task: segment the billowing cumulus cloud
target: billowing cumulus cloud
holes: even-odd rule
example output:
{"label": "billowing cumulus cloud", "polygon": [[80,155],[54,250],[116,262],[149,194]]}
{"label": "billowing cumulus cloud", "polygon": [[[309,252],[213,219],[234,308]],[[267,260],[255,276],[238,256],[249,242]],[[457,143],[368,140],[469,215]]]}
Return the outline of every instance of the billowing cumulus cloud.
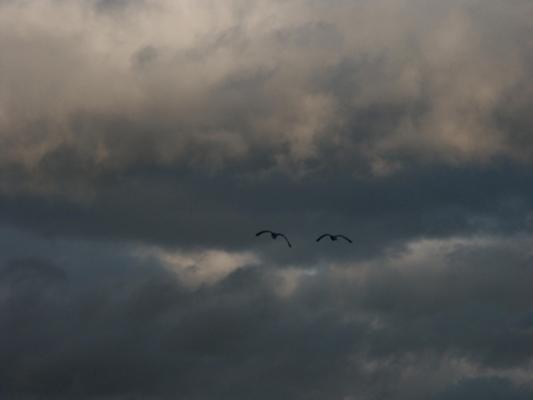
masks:
{"label": "billowing cumulus cloud", "polygon": [[305,173],[333,162],[360,174],[389,174],[415,163],[484,163],[500,157],[529,162],[531,157],[527,132],[532,127],[526,113],[531,103],[531,5],[521,0],[508,7],[504,2],[451,1],[446,3],[409,1],[345,2],[339,0],[327,3],[305,0],[278,2],[145,1],[51,2],[5,2],[1,5],[2,93],[0,100],[1,168],[24,168],[23,179],[33,190],[59,190],[51,170],[76,164],[75,178],[84,179],[104,171],[121,171],[143,164],[192,166],[214,171],[235,163],[245,165],[264,160],[253,167],[262,170],[280,168],[290,174]]}
{"label": "billowing cumulus cloud", "polygon": [[[533,272],[532,106],[533,102],[533,7],[530,1],[470,0],[432,1],[406,0],[171,1],[163,0],[0,0],[0,395],[1,399],[114,399],[302,399],[377,400],[524,399],[533,397],[533,322],[531,284]],[[262,228],[286,233],[293,247],[267,236],[254,236]],[[314,240],[325,232],[347,234],[354,243]]]}

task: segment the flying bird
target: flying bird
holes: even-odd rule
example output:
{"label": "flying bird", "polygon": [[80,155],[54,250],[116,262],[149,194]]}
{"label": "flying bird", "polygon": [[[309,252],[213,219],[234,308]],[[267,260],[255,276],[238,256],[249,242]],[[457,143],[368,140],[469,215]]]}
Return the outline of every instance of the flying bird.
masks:
{"label": "flying bird", "polygon": [[283,237],[286,241],[288,245],[288,247],[292,247],[291,243],[285,235],[281,233],[275,232],[268,230],[263,230],[257,233],[256,232],[256,236],[259,236],[265,233],[270,233],[272,239],[277,239],[278,235],[279,236]]}
{"label": "flying bird", "polygon": [[338,238],[342,238],[349,242],[349,243],[353,243],[352,240],[345,236],[340,234],[336,235],[328,234],[327,233],[320,236],[316,239],[316,242],[318,242],[325,237],[329,236],[332,241],[336,241]]}

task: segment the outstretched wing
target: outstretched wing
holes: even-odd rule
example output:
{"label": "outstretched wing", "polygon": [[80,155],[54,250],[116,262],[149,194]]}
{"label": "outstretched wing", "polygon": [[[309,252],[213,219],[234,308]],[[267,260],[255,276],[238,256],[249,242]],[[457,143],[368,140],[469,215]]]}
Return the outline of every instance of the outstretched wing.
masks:
{"label": "outstretched wing", "polygon": [[325,237],[330,236],[332,235],[325,233],[327,234],[324,234],[320,236],[316,239],[316,242],[318,242]]}
{"label": "outstretched wing", "polygon": [[265,233],[271,233],[271,231],[267,230],[263,230],[257,233],[256,234],[255,236],[259,236]]}
{"label": "outstretched wing", "polygon": [[286,241],[288,245],[288,247],[292,247],[292,246],[290,242],[287,237],[283,234],[279,234],[279,236],[282,236]]}
{"label": "outstretched wing", "polygon": [[336,236],[344,239],[350,243],[353,243],[352,240],[347,237],[343,235],[338,235]]}

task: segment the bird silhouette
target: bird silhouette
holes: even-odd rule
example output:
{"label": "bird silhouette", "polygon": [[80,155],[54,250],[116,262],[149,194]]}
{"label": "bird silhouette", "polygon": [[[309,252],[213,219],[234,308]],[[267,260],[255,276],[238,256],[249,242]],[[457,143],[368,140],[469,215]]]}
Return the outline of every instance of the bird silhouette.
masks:
{"label": "bird silhouette", "polygon": [[336,241],[338,238],[342,238],[349,242],[349,243],[353,243],[352,240],[345,236],[340,234],[334,235],[327,233],[320,236],[316,239],[316,242],[318,242],[325,237],[329,236],[332,241]]}
{"label": "bird silhouette", "polygon": [[292,247],[291,243],[285,235],[281,233],[275,232],[268,230],[263,230],[257,233],[256,232],[256,236],[259,236],[265,233],[270,233],[272,239],[277,239],[278,235],[279,236],[283,237],[286,241],[288,245],[288,247]]}

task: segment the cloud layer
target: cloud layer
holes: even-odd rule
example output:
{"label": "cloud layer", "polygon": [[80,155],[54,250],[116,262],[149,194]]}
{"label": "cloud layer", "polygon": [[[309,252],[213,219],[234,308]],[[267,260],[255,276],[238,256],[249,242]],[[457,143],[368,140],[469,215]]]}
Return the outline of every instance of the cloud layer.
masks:
{"label": "cloud layer", "polygon": [[63,2],[50,0],[41,2],[6,1],[1,5],[2,93],[0,100],[1,163],[4,170],[22,168],[23,180],[33,190],[58,190],[53,171],[77,165],[70,173],[82,180],[106,171],[124,171],[141,164],[182,165],[216,171],[235,164],[261,171],[281,168],[287,174],[302,174],[333,164],[359,174],[385,175],[418,163],[485,163],[502,157],[526,163],[532,160],[527,132],[532,127],[527,112],[532,101],[531,80],[533,46],[531,42],[531,4],[518,0],[510,7],[501,1],[418,2],[414,0],[362,2],[294,0],[286,2],[138,1]]}
{"label": "cloud layer", "polygon": [[[533,59],[533,7],[530,1],[470,0],[280,1],[144,0],[0,0],[0,347],[0,397],[8,399],[190,399],[307,399],[372,400],[527,399],[533,395],[531,294],[533,227],[532,153]],[[295,247],[253,234],[264,228],[285,232]],[[345,233],[355,244],[314,240],[323,232]]]}
{"label": "cloud layer", "polygon": [[[112,247],[109,253],[104,246],[78,241],[58,241],[53,244],[12,231],[3,233],[33,242],[42,257],[17,255],[16,247],[6,251],[1,271],[2,317],[1,350],[5,361],[0,372],[3,396],[52,399],[79,396],[92,399],[140,397],[161,399],[174,396],[193,399],[224,398],[293,398],[434,399],[486,398],[487,393],[513,399],[528,398],[533,392],[531,376],[532,336],[531,290],[531,237],[487,237],[416,241],[402,250],[392,249],[371,260],[345,265],[313,265],[313,273],[291,274],[289,269],[270,268],[268,264],[243,266],[220,280],[191,285],[189,278],[167,270],[167,259],[160,263],[140,255],[134,246]],[[84,256],[93,253],[94,265]]]}

